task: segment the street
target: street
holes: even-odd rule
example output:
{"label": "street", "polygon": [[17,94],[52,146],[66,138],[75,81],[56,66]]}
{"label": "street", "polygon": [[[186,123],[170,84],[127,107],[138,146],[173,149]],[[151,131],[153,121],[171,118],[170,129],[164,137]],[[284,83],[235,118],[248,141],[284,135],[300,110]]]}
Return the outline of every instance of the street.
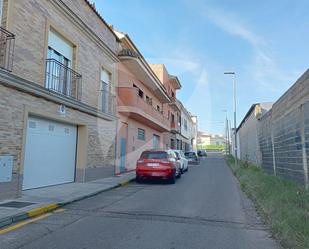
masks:
{"label": "street", "polygon": [[270,237],[270,233],[260,221],[251,203],[240,190],[237,181],[226,164],[221,154],[210,153],[207,159],[201,161],[199,166],[190,166],[189,171],[173,185],[161,183],[147,183],[139,184],[133,183],[71,204],[47,217],[7,233],[0,235],[0,249],[22,248],[27,249],[100,249],[118,249],[122,248],[135,249],[221,249],[263,249],[278,248],[275,242]]}

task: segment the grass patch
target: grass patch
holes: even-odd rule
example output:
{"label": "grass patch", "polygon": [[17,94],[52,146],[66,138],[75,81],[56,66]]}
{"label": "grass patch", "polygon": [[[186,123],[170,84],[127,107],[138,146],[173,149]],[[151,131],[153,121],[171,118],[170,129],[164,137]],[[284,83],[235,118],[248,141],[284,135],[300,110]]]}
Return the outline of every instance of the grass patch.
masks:
{"label": "grass patch", "polygon": [[208,150],[222,150],[224,149],[224,145],[198,145],[198,149],[201,150],[205,149]]}
{"label": "grass patch", "polygon": [[234,159],[231,155],[226,157],[227,162],[238,179],[243,190],[254,202],[259,212],[262,216],[264,220],[270,227],[274,236],[284,248],[299,249],[309,248],[309,191],[306,191],[302,185],[269,175],[260,168],[252,164],[246,164],[240,161],[237,167],[234,163]]}

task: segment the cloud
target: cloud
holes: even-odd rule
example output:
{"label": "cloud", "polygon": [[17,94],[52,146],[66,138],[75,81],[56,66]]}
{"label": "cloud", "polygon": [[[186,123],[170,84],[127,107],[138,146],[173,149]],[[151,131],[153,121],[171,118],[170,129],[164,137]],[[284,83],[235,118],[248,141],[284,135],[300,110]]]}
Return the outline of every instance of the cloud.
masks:
{"label": "cloud", "polygon": [[264,43],[264,39],[258,35],[253,32],[244,25],[241,20],[240,20],[234,15],[232,13],[221,10],[209,8],[204,12],[209,20],[217,26],[228,33],[234,35],[238,36],[252,44],[254,46],[259,46],[259,45]]}
{"label": "cloud", "polygon": [[252,62],[246,66],[248,75],[259,91],[265,91],[265,89],[272,92],[281,93],[294,78],[296,74],[291,74],[281,69],[277,62],[277,61],[270,51],[269,45],[263,36],[256,33],[252,30],[234,13],[215,8],[208,8],[203,13],[205,17],[222,30],[229,34],[237,36],[246,41],[252,46],[253,56]]}

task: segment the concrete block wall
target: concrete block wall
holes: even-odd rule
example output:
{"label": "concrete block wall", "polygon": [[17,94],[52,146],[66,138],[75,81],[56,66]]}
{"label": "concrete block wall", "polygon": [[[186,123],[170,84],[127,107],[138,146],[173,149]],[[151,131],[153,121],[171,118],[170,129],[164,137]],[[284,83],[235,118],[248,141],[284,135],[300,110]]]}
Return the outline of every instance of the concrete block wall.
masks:
{"label": "concrete block wall", "polygon": [[239,147],[240,155],[240,159],[244,160],[248,160],[256,164],[260,165],[261,163],[259,146],[257,134],[257,119],[255,115],[255,111],[252,111],[250,115],[247,119],[246,121],[238,131],[239,139],[240,140]]}
{"label": "concrete block wall", "polygon": [[262,167],[268,172],[284,178],[299,182],[303,184],[308,188],[309,140],[309,69],[295,83],[273,106],[272,110],[262,117],[258,124],[258,135],[262,162],[261,163]]}
{"label": "concrete block wall", "polygon": [[272,111],[269,111],[260,121],[258,124],[258,133],[259,143],[261,155],[261,164],[264,169],[270,174],[274,174],[273,157],[273,146],[271,132],[270,126],[271,128],[271,123]]}

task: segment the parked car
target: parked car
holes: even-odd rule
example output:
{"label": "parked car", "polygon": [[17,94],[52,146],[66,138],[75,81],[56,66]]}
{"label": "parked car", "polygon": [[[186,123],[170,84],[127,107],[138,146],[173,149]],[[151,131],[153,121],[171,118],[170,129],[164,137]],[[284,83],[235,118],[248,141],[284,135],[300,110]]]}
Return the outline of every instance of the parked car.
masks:
{"label": "parked car", "polygon": [[207,154],[206,150],[198,150],[197,153],[199,157],[207,157]]}
{"label": "parked car", "polygon": [[196,152],[192,151],[188,152],[186,152],[184,153],[187,159],[189,164],[193,164],[198,165],[200,161],[200,160],[197,155]]}
{"label": "parked car", "polygon": [[167,180],[171,183],[174,184],[176,180],[176,177],[179,178],[181,177],[181,170],[180,166],[181,164],[176,155],[172,150],[147,150],[142,153],[139,160],[137,161],[136,170],[136,181],[139,182],[146,179],[163,179]]}
{"label": "parked car", "polygon": [[183,151],[181,150],[173,150],[176,155],[178,160],[180,161],[181,165],[181,172],[183,173],[187,171],[188,171],[188,160],[187,160],[185,155]]}

